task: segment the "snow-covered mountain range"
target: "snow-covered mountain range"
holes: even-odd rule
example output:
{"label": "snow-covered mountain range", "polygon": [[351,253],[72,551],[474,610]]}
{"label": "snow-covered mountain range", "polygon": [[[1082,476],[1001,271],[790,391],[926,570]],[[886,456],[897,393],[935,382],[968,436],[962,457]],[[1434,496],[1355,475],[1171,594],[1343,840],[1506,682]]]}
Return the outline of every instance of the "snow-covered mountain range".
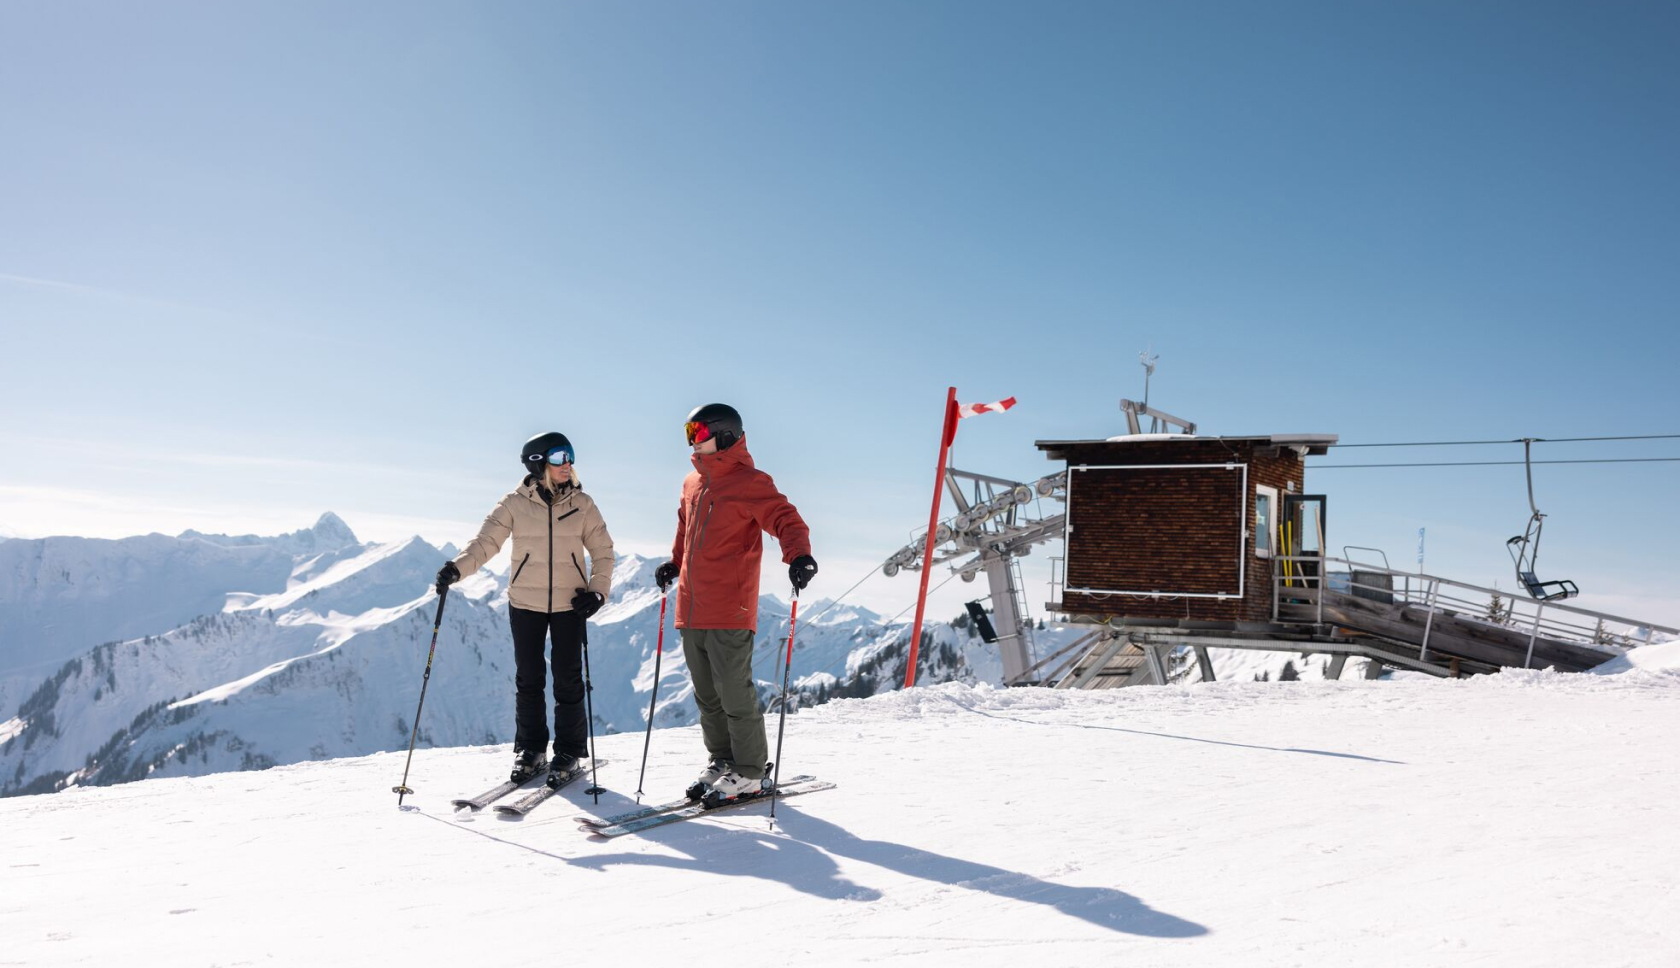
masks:
{"label": "snow-covered mountain range", "polygon": [[164,632],[198,616],[222,611],[229,592],[280,592],[361,548],[345,522],[329,512],[311,528],[276,537],[206,535],[191,531],[175,536],[156,534],[113,540],[76,537],[14,538],[0,543],[0,713],[13,708],[23,699],[14,690],[32,685],[98,642]]}
{"label": "snow-covered mountain range", "polygon": [[[418,539],[386,544],[361,544],[345,523],[329,512],[313,528],[277,537],[156,534],[114,541],[78,538],[14,539],[0,544],[0,795],[46,792],[70,785],[101,785],[153,776],[194,775],[402,749],[408,742],[437,600],[430,586],[439,564],[455,552]],[[507,628],[505,575],[482,572],[452,589],[446,606],[420,731],[422,747],[504,743],[513,737],[513,661]],[[619,559],[609,602],[591,623],[590,657],[596,730],[602,734],[644,729],[655,677],[661,596],[652,578],[655,561],[627,554]],[[804,601],[795,643],[793,677],[807,699],[868,695],[895,688],[903,675],[908,629],[859,607]],[[919,681],[996,682],[1001,672],[996,650],[950,623],[929,623]],[[697,715],[677,635],[667,622],[654,722],[659,726],[691,724]],[[767,701],[778,688],[790,606],[768,595],[761,600],[756,674]],[[1054,648],[1078,631],[1051,627],[1038,632],[1041,647]]]}

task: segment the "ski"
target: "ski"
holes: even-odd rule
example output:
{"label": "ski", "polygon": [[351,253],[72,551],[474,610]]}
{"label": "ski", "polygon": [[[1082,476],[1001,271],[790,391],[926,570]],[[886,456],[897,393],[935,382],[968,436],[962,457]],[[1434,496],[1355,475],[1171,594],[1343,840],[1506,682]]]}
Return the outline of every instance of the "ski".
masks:
{"label": "ski", "polygon": [[469,809],[475,812],[481,810],[493,802],[514,792],[533,779],[545,775],[540,773],[522,782],[510,780],[504,782],[476,796],[469,798],[460,798],[450,801],[455,809]]}
{"label": "ski", "polygon": [[[522,817],[538,806],[552,797],[578,778],[590,773],[591,767],[581,760],[578,764],[561,776],[557,782],[547,783],[510,804],[498,804],[494,807],[496,812],[505,816]],[[604,759],[595,762],[596,767],[607,765],[608,761]]]}
{"label": "ski", "polygon": [[[581,826],[591,828],[610,827],[677,810],[698,804],[698,800],[685,797],[665,803],[645,806],[631,811],[603,818],[586,816],[581,816],[576,819]],[[792,778],[783,784],[783,788],[814,780],[814,776],[803,775]]]}
{"label": "ski", "polygon": [[709,808],[699,803],[693,803],[681,808],[605,827],[585,826],[579,829],[591,836],[610,838],[620,836],[770,800],[774,797],[782,799],[835,788],[835,783],[810,779],[796,783],[792,781],[785,783],[773,793],[738,798]]}

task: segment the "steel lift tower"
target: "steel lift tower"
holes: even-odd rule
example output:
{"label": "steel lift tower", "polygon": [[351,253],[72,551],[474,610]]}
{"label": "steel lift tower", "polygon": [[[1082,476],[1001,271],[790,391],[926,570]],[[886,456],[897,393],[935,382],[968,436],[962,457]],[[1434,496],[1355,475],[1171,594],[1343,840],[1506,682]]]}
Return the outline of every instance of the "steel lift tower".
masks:
{"label": "steel lift tower", "polygon": [[[1037,509],[1040,498],[1065,501],[1065,471],[1050,475],[1029,484],[956,469],[946,469],[945,483],[959,513],[940,522],[934,533],[934,564],[957,562],[949,567],[965,581],[972,582],[984,570],[989,584],[993,609],[992,624],[1002,657],[1005,683],[1020,681],[1031,667],[1030,632],[1015,558],[1026,556],[1035,544],[1062,538],[1066,513],[1043,516]],[[902,570],[920,570],[929,535],[923,534],[888,558],[882,565],[883,573],[890,578]]]}

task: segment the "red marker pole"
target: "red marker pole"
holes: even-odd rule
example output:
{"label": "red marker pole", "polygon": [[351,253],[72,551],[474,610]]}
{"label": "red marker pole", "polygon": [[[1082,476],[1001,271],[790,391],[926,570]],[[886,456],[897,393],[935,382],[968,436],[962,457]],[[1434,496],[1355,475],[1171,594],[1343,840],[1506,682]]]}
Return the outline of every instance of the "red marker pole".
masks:
{"label": "red marker pole", "polygon": [[912,636],[910,643],[904,687],[914,687],[918,662],[920,638],[924,618],[927,593],[934,548],[937,543],[934,539],[945,484],[944,480],[949,448],[954,439],[958,419],[955,387],[951,387],[948,391],[937,462],[936,478],[928,529],[924,542],[925,547]]}

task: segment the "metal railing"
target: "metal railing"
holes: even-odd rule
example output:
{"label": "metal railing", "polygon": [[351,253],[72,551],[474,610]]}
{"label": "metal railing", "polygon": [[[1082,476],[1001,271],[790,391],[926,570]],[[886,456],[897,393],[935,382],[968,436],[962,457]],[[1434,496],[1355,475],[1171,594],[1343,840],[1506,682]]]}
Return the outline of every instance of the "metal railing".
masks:
{"label": "metal railing", "polygon": [[1532,599],[1503,591],[1418,572],[1403,572],[1366,562],[1321,555],[1275,556],[1273,567],[1273,621],[1299,621],[1298,615],[1286,618],[1282,613],[1285,602],[1313,607],[1316,624],[1324,624],[1324,589],[1426,612],[1420,659],[1428,659],[1430,638],[1437,614],[1526,634],[1528,646],[1524,667],[1531,666],[1535,642],[1541,638],[1597,649],[1612,657],[1632,647],[1648,643],[1655,632],[1680,634],[1680,630],[1648,622],[1574,606]]}

